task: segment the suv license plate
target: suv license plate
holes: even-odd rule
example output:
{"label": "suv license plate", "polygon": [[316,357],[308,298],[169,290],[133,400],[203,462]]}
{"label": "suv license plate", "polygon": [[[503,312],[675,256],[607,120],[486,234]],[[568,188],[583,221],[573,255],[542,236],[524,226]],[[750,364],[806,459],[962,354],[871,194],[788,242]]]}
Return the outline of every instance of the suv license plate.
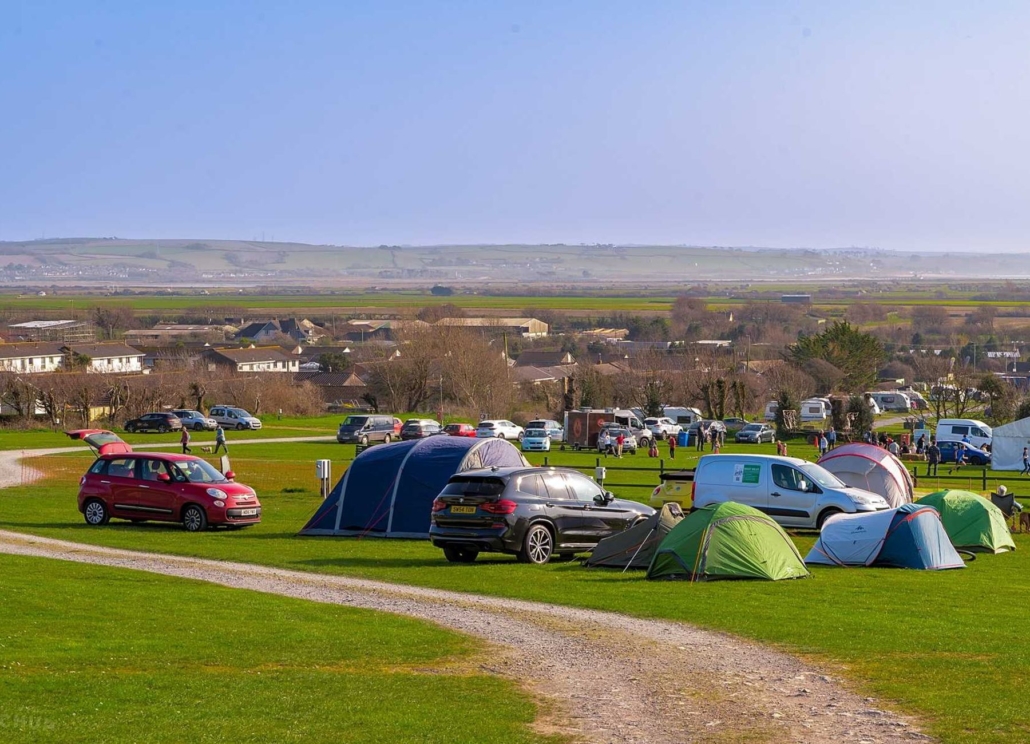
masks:
{"label": "suv license plate", "polygon": [[452,514],[475,514],[478,509],[474,506],[451,506],[450,510]]}
{"label": "suv license plate", "polygon": [[256,508],[252,508],[250,509],[244,509],[240,511],[241,516],[254,516],[258,513]]}

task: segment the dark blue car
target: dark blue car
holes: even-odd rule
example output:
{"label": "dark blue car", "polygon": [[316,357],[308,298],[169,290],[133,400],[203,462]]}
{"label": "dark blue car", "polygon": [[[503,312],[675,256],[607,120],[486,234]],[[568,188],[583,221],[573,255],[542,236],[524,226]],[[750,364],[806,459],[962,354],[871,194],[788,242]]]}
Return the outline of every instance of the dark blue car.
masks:
{"label": "dark blue car", "polygon": [[941,451],[941,462],[944,464],[954,463],[956,460],[956,452],[959,447],[963,450],[963,460],[964,464],[983,466],[989,465],[991,461],[991,454],[963,442],[949,441],[938,442],[938,446]]}

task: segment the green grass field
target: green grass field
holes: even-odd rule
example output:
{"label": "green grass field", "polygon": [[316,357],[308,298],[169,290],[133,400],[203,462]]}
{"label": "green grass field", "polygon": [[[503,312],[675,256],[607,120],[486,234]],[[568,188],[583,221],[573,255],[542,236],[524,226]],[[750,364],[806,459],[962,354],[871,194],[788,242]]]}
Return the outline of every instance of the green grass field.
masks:
{"label": "green grass field", "polygon": [[36,742],[340,742],[542,742],[529,728],[536,711],[530,699],[509,682],[477,672],[473,663],[482,649],[469,638],[415,620],[131,571],[34,558],[4,556],[0,580],[0,739],[9,744]]}
{"label": "green grass field", "polygon": [[[506,556],[483,556],[473,565],[448,564],[439,552],[424,542],[295,537],[318,504],[311,461],[319,454],[336,452],[334,478],[339,478],[353,448],[332,444],[293,444],[285,445],[240,445],[232,457],[241,479],[257,487],[265,507],[264,523],[248,530],[190,535],[175,526],[116,523],[101,529],[87,527],[75,508],[76,480],[90,460],[80,455],[44,458],[47,481],[0,492],[0,527],[115,547],[245,561],[302,570],[350,575],[455,590],[561,603],[692,622],[770,643],[802,654],[847,677],[868,693],[894,701],[900,708],[921,715],[931,732],[950,742],[1022,742],[1030,735],[1020,704],[1030,691],[1027,645],[1022,643],[1025,597],[1030,587],[1030,536],[1016,535],[1018,552],[980,557],[965,570],[938,573],[877,569],[815,569],[813,580],[782,583],[651,584],[638,575],[585,570],[573,562],[530,568]],[[610,471],[609,486],[619,494],[644,498],[648,489],[622,489],[616,481],[631,482],[654,474]],[[551,453],[550,463],[594,465],[591,453]],[[298,469],[295,483],[283,489],[274,473],[289,462]],[[657,468],[657,462],[637,454],[617,463]],[[794,538],[804,554],[815,536],[802,534]],[[679,449],[676,464],[686,465],[696,452]]]}

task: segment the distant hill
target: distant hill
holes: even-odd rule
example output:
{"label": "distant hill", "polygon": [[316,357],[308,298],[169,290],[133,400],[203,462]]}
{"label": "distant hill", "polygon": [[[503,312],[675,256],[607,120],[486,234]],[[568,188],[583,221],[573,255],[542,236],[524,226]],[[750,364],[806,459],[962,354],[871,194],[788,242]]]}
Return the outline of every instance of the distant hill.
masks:
{"label": "distant hill", "polygon": [[1012,279],[1030,276],[1030,256],[1014,254],[911,254],[869,249],[828,250],[626,245],[463,245],[366,247],[249,241],[184,239],[168,240],[102,238],[65,238],[22,242],[0,242],[0,284],[15,285],[48,283],[189,285],[266,282],[339,284],[416,282],[443,283],[632,283],[716,281],[812,281],[870,279]]}

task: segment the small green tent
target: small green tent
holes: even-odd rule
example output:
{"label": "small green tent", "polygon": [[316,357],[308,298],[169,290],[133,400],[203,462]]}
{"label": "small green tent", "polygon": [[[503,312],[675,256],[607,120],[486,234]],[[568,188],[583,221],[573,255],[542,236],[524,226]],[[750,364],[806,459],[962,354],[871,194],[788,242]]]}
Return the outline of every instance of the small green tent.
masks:
{"label": "small green tent", "polygon": [[604,539],[599,542],[584,564],[589,567],[598,567],[647,569],[656,550],[666,536],[684,517],[679,505],[673,502],[664,505],[662,509],[633,527]]}
{"label": "small green tent", "polygon": [[688,579],[693,581],[748,578],[774,580],[810,577],[810,573],[796,547],[782,528],[767,515],[751,507],[733,502],[724,502],[696,510],[680,522],[661,543],[648,570],[647,578]]}
{"label": "small green tent", "polygon": [[917,503],[934,508],[940,515],[945,531],[955,547],[969,550],[998,553],[1016,549],[1003,512],[988,500],[972,492],[948,489],[932,493],[919,499]]}

